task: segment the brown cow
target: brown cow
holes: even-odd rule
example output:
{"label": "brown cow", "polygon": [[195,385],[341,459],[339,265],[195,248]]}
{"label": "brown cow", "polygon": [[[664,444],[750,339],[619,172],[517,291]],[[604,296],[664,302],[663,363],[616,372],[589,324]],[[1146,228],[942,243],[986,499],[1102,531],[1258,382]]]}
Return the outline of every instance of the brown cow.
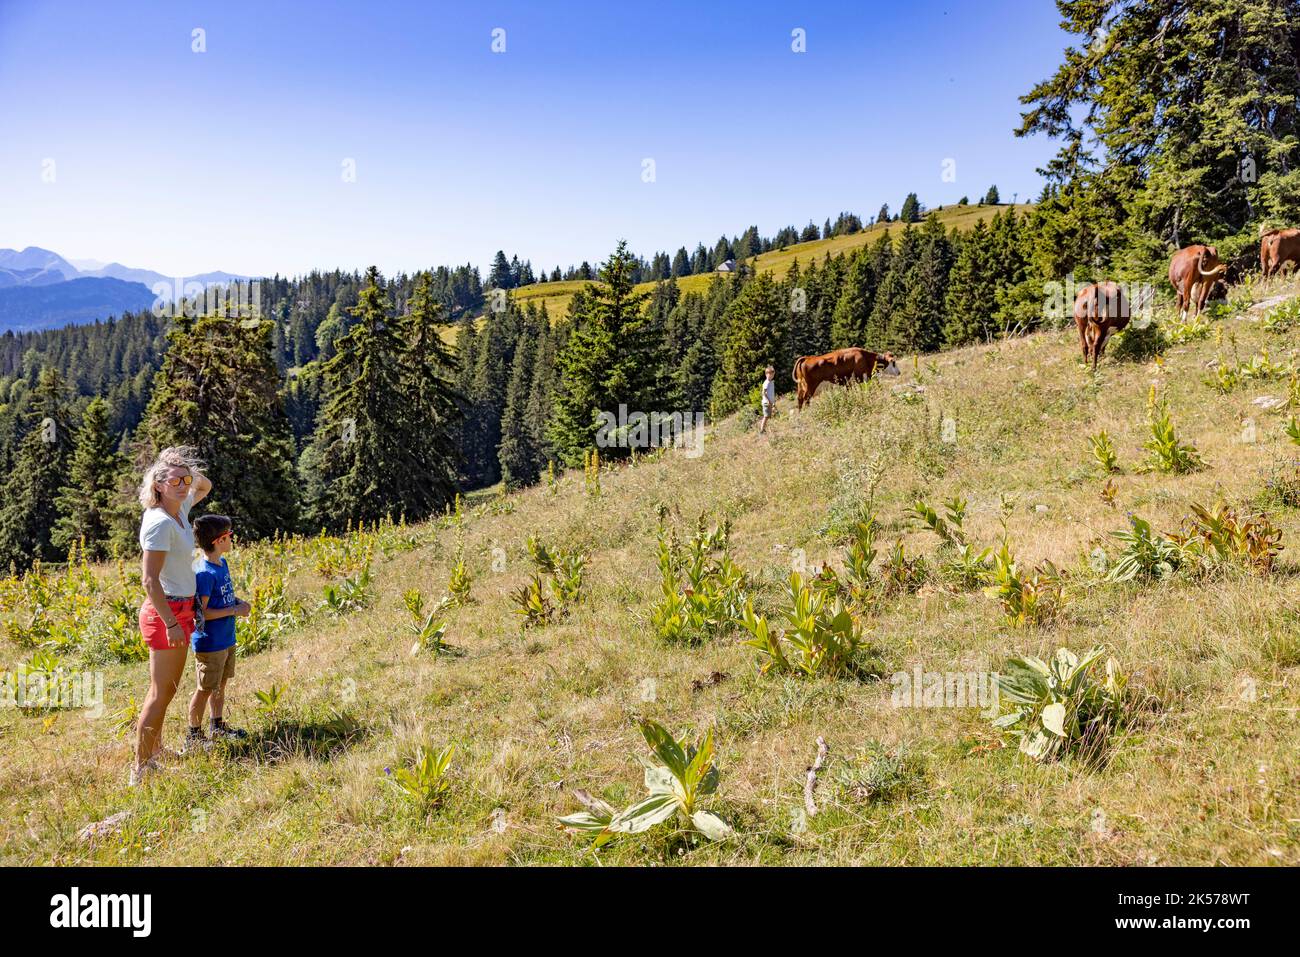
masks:
{"label": "brown cow", "polygon": [[1228,266],[1219,261],[1216,247],[1197,244],[1181,249],[1172,257],[1169,269],[1169,279],[1177,294],[1177,306],[1181,318],[1185,319],[1194,304],[1196,316],[1202,311],[1212,289],[1218,280],[1226,276]]}
{"label": "brown cow", "polygon": [[1073,312],[1079,334],[1084,363],[1091,362],[1094,373],[1107,340],[1112,333],[1124,329],[1129,323],[1131,316],[1130,304],[1121,286],[1115,282],[1092,283],[1080,290],[1076,297]]}
{"label": "brown cow", "polygon": [[879,370],[882,375],[898,376],[900,371],[891,353],[877,353],[857,347],[849,347],[818,356],[802,356],[796,360],[793,370],[793,378],[797,386],[797,398],[799,410],[812,399],[818,387],[825,382],[844,383],[855,380],[865,381]]}
{"label": "brown cow", "polygon": [[1300,228],[1273,229],[1261,236],[1260,251],[1260,259],[1263,277],[1268,278],[1281,270],[1288,262],[1294,267],[1300,268]]}

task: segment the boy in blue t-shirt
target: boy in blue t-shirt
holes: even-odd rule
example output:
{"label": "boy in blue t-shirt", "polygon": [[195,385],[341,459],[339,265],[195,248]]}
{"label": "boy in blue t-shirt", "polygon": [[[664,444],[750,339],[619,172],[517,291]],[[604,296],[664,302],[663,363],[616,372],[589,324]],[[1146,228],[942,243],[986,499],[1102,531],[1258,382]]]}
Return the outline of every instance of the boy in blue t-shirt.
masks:
{"label": "boy in blue t-shirt", "polygon": [[189,706],[189,725],[184,750],[206,749],[211,743],[202,730],[203,715],[210,701],[212,739],[240,739],[248,736],[244,730],[227,726],[223,719],[226,685],[233,675],[236,655],[235,617],[246,617],[251,610],[249,604],[235,597],[229,570],[224,555],[232,549],[233,529],[231,520],[223,515],[207,514],[196,519],[193,524],[196,542],[204,553],[204,558],[196,563],[196,598],[202,618],[192,637],[198,684]]}

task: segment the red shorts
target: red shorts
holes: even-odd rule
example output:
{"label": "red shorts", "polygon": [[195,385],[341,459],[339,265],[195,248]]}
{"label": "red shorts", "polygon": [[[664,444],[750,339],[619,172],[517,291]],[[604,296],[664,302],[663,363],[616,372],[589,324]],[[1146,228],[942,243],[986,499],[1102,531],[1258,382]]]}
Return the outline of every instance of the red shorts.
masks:
{"label": "red shorts", "polygon": [[[157,612],[150,601],[146,599],[139,611],[139,626],[142,637],[150,649],[167,650],[172,647],[169,642],[166,625],[163,619]],[[185,637],[185,644],[177,647],[188,647],[195,625],[193,609],[193,598],[179,601],[169,601],[168,604],[172,614],[180,625]]]}

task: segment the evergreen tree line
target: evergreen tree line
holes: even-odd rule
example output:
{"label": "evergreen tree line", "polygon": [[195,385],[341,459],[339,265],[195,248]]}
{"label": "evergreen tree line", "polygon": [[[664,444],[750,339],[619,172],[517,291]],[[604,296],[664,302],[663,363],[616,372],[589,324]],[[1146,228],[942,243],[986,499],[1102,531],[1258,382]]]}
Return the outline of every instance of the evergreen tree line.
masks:
{"label": "evergreen tree line", "polygon": [[299,453],[289,415],[291,384],[277,363],[276,319],[179,316],[169,323],[164,350],[142,418],[135,429],[115,429],[110,404],[102,395],[80,402],[69,379],[52,363],[41,367],[31,388],[22,378],[9,382],[0,420],[11,424],[5,447],[8,464],[0,490],[0,565],[16,568],[60,560],[79,541],[92,559],[132,551],[139,519],[135,482],[159,449],[173,445],[194,445],[208,465],[215,491],[204,508],[231,515],[240,534],[254,539],[283,531],[335,528],[402,515],[417,521],[443,508],[456,491],[461,466],[458,448],[460,409],[454,387],[456,360],[441,336],[447,321],[433,272],[414,276],[405,310],[398,312],[393,296],[407,288],[406,277],[386,283],[373,267],[364,277],[347,332],[336,339],[329,359],[311,364],[318,387],[311,431]]}
{"label": "evergreen tree line", "polygon": [[[866,228],[861,217],[851,212],[840,212],[833,222],[829,217],[820,228],[812,220],[802,229],[795,226],[782,227],[771,237],[760,236],[757,226],[751,226],[738,236],[721,236],[711,247],[699,242],[692,253],[683,245],[671,256],[666,252],[657,252],[651,258],[630,257],[630,274],[635,284],[714,272],[727,260],[742,261],[752,256],[783,249],[799,243],[855,234]],[[535,281],[591,281],[598,278],[598,270],[588,262],[562,270],[558,266],[549,273],[542,269],[536,280],[532,279],[531,263],[520,264],[516,256],[507,262],[503,251],[498,250],[488,284],[490,288],[513,288]],[[899,212],[891,215],[887,204],[882,206],[875,223],[902,222],[919,223],[926,211],[914,192],[906,196]],[[999,205],[997,188],[993,185],[983,200],[984,204]],[[530,277],[522,282],[520,277],[526,273]],[[964,197],[960,205],[967,205]]]}

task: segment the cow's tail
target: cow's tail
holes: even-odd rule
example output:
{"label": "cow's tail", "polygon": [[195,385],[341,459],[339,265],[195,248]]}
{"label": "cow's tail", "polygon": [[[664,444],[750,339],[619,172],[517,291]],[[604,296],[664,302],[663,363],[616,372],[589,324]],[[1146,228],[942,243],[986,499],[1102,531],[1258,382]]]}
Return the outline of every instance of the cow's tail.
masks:
{"label": "cow's tail", "polygon": [[1260,247],[1260,255],[1261,271],[1265,279],[1269,277],[1271,265],[1276,257],[1275,250],[1278,244],[1276,237],[1278,230],[1272,230],[1262,235]]}
{"label": "cow's tail", "polygon": [[1099,323],[1101,315],[1101,302],[1102,294],[1100,284],[1094,284],[1090,291],[1086,305],[1086,312],[1085,317],[1087,321],[1094,323]]}
{"label": "cow's tail", "polygon": [[800,382],[802,367],[807,357],[805,356],[801,356],[796,359],[792,371],[792,380],[796,385]]}

